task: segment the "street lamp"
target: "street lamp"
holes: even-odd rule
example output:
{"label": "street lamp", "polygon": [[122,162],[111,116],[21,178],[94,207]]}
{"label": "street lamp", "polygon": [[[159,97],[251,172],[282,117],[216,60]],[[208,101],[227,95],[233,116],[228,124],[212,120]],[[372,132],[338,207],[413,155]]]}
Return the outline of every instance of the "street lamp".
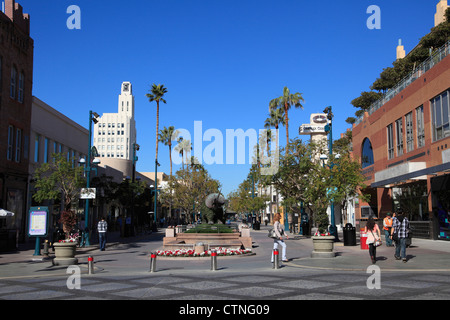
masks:
{"label": "street lamp", "polygon": [[[325,127],[325,131],[328,132],[329,136],[328,143],[329,141],[329,150],[330,160],[333,153],[332,148],[333,141],[332,132],[332,118],[333,120],[332,106],[329,106],[325,108],[323,112],[327,114],[327,118],[329,122]],[[335,241],[339,241],[336,225],[335,227],[334,205],[334,200],[332,200],[331,203],[330,226],[330,234],[335,236]],[[332,168],[333,164],[331,164],[330,168]]]}
{"label": "street lamp", "polygon": [[[156,203],[157,199],[158,188],[156,178],[155,181],[155,185],[150,185],[149,187],[154,189],[150,191],[154,194],[154,213],[153,211],[154,217],[154,231],[156,231],[157,221],[156,215],[157,211],[157,207]],[[161,188],[161,185],[158,187]],[[150,211],[149,213],[151,213]]]}
{"label": "street lamp", "polygon": [[[88,148],[87,161],[84,159],[80,159],[80,163],[85,163],[86,183],[86,188],[89,189],[90,185],[90,173],[92,168],[91,165],[91,156],[94,156],[93,164],[97,164],[101,161],[94,158],[98,156],[97,149],[94,147],[92,147],[92,122],[97,123],[99,116],[96,112],[90,111],[89,114],[89,139]],[[89,199],[86,199],[85,208],[85,230],[89,228]],[[86,240],[85,245],[88,246],[90,245],[89,234],[90,233],[86,232]],[[84,160],[84,162],[81,161]]]}
{"label": "street lamp", "polygon": [[157,159],[155,159],[155,185],[154,192],[155,196],[154,209],[154,220],[156,226],[157,220],[157,169],[160,164],[159,164]]}

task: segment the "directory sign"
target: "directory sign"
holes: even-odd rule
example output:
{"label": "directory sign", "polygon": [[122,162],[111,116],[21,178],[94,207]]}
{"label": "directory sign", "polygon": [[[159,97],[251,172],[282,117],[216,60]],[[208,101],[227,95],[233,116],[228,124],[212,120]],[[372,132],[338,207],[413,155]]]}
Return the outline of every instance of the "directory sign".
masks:
{"label": "directory sign", "polygon": [[32,207],[29,212],[29,219],[28,224],[29,228],[28,233],[30,237],[33,236],[39,237],[41,236],[45,237],[47,235],[48,227],[48,207]]}

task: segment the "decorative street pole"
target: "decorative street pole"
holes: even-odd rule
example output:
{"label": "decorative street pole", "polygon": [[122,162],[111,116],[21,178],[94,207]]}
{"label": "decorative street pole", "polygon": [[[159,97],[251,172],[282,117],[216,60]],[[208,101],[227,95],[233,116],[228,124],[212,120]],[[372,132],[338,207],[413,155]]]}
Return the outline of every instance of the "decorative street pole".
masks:
{"label": "decorative street pole", "polygon": [[[327,106],[329,107],[325,108],[324,113],[327,113],[327,119],[329,120],[329,124],[327,124],[326,129],[329,133],[329,140],[328,138],[329,146],[329,158],[331,161],[333,152],[332,147],[333,142],[332,131],[332,118],[333,120],[332,106]],[[330,234],[334,236],[335,236],[335,241],[339,241],[337,230],[335,223],[334,202],[333,198],[331,201],[330,208],[331,212],[330,217]],[[330,169],[331,169],[333,164],[329,165]],[[327,129],[328,126],[328,131]]]}
{"label": "decorative street pole", "polygon": [[[98,114],[90,110],[89,115],[89,139],[87,159],[85,170],[86,174],[86,188],[89,189],[90,187],[90,179],[91,165],[92,143],[91,144],[92,136],[92,122],[96,123],[98,122],[96,118],[100,117],[99,116]],[[89,199],[85,199],[85,231],[89,230]],[[85,242],[85,246],[90,246],[90,241],[89,232],[85,232],[86,234]]]}
{"label": "decorative street pole", "polygon": [[160,164],[158,162],[156,158],[155,160],[155,180],[154,193],[155,197],[154,206],[154,219],[155,225],[156,227],[157,219],[157,184],[157,169]]}

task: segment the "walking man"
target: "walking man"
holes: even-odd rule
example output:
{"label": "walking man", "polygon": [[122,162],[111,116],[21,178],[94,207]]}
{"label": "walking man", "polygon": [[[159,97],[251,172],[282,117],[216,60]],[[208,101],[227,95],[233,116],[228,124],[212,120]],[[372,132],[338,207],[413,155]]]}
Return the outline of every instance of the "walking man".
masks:
{"label": "walking man", "polygon": [[98,224],[97,228],[99,236],[99,240],[100,250],[105,252],[106,242],[107,223],[103,217],[102,217]]}
{"label": "walking man", "polygon": [[389,212],[388,212],[386,217],[384,218],[383,223],[383,229],[385,234],[386,246],[389,247],[393,246],[391,236],[390,238],[391,232],[391,230],[393,222],[392,214]]}
{"label": "walking man", "polygon": [[395,241],[396,245],[395,255],[394,256],[396,260],[402,259],[405,263],[407,262],[406,255],[406,242],[409,235],[409,227],[410,229],[409,221],[403,213],[404,212],[399,212],[393,219],[393,226],[391,230],[391,238]]}

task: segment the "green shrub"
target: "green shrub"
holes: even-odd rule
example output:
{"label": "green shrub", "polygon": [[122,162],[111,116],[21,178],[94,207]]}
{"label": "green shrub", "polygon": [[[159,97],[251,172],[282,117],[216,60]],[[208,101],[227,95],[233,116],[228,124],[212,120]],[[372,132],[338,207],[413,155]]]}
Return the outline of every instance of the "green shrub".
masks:
{"label": "green shrub", "polygon": [[233,233],[233,229],[227,225],[219,224],[210,225],[206,224],[207,225],[199,225],[192,229],[188,229],[185,233]]}

